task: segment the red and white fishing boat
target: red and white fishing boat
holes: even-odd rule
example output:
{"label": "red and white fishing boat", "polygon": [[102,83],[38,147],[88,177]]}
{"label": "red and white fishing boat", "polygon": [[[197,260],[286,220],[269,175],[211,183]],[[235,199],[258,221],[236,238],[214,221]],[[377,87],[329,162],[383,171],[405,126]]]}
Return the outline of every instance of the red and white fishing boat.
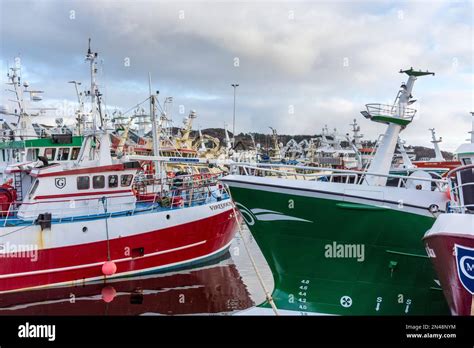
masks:
{"label": "red and white fishing boat", "polygon": [[449,171],[458,167],[462,164],[460,160],[456,159],[452,160],[446,160],[443,156],[438,144],[442,141],[442,138],[436,138],[435,129],[430,129],[432,136],[432,140],[435,156],[434,158],[424,158],[418,161],[412,161],[407,151],[404,146],[404,142],[399,138],[397,143],[401,159],[399,157],[399,163],[394,163],[394,165],[390,171],[391,174],[400,175],[407,175],[416,172],[420,175],[423,175],[423,172],[429,173],[433,178],[441,177],[447,174]]}
{"label": "red and white fishing boat", "polygon": [[[21,202],[14,201],[14,188],[6,187],[0,190],[0,198],[3,208],[0,220],[0,292],[62,284],[71,285],[87,281],[176,268],[209,259],[226,251],[235,233],[236,223],[232,202],[215,177],[198,180],[191,176],[168,178],[158,170],[163,167],[156,161],[156,176],[149,182],[142,182],[140,162],[123,159],[112,158],[110,134],[101,115],[100,96],[95,80],[97,54],[89,50],[87,58],[91,63],[91,116],[93,125],[103,124],[103,129],[95,127],[86,134],[77,161],[67,167],[60,164],[49,163],[43,158],[43,165],[27,168],[23,181],[31,183]],[[151,109],[157,104],[153,94],[150,98]],[[135,189],[140,184],[140,193]]]}
{"label": "red and white fishing boat", "polygon": [[435,157],[412,162],[415,167],[419,169],[427,171],[440,172],[444,171],[446,172],[460,166],[461,162],[457,160],[446,160],[443,155],[440,149],[438,144],[442,142],[442,138],[436,138],[435,129],[431,127],[430,131],[431,131],[432,138],[431,142],[433,146],[435,154]]}
{"label": "red and white fishing boat", "polygon": [[434,226],[423,236],[427,252],[435,268],[446,299],[453,315],[474,315],[474,164],[455,169],[447,175],[450,182],[450,201],[447,208],[447,212],[438,216]]}

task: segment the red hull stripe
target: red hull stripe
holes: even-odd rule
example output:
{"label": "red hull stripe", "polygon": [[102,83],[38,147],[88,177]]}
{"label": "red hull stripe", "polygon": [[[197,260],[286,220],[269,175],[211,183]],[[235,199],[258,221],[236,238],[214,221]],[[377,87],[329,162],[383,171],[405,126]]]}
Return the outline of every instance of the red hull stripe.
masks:
{"label": "red hull stripe", "polygon": [[[47,274],[30,276],[33,277],[41,277],[41,283],[27,286],[16,285],[12,288],[4,289],[0,287],[0,294],[12,293],[16,293],[20,290],[28,290],[49,288],[53,286],[60,286],[69,285],[67,286],[85,285],[85,283],[100,280],[119,279],[125,277],[142,274],[148,272],[156,272],[158,271],[185,267],[186,264],[198,262],[200,260],[204,260],[221,253],[230,247],[231,240],[226,245],[216,250],[211,250],[208,248],[198,250],[192,254],[187,254],[188,257],[181,261],[159,265],[161,262],[158,256],[148,259],[147,264],[140,264],[140,269],[132,262],[128,262],[120,267],[120,271],[112,276],[105,276],[97,271],[97,266],[88,269],[67,271],[49,275]],[[23,284],[22,278],[15,278],[8,281],[18,284]],[[194,257],[191,255],[198,255],[200,256]],[[28,279],[28,284],[32,281]],[[122,271],[126,269],[129,271]]]}
{"label": "red hull stripe", "polygon": [[[225,211],[220,214],[180,225],[166,228],[160,228],[158,222],[155,230],[147,232],[140,232],[139,225],[135,235],[110,239],[110,252],[111,260],[115,262],[117,267],[117,272],[114,277],[139,273],[150,269],[166,269],[170,267],[180,267],[193,260],[205,258],[224,248],[231,242],[236,230],[236,220],[232,216],[231,211]],[[86,280],[105,278],[101,270],[103,264],[107,259],[107,240],[97,242],[74,245],[56,248],[38,250],[34,263],[32,258],[5,255],[0,258],[0,292],[39,287],[55,284],[84,282]]]}
{"label": "red hull stripe", "polygon": [[39,173],[32,172],[30,176],[39,177],[62,176],[74,175],[85,174],[89,174],[105,172],[118,171],[123,171],[124,169],[123,164],[116,164],[112,165],[86,168],[60,171],[58,172],[44,173],[39,172]]}
{"label": "red hull stripe", "polygon": [[423,161],[419,162],[414,160],[413,164],[417,166],[419,168],[455,168],[461,165],[461,162],[457,161],[452,161],[432,162],[427,161],[429,162]]}
{"label": "red hull stripe", "polygon": [[117,190],[115,191],[111,190],[107,191],[89,192],[73,193],[69,194],[51,195],[44,195],[36,196],[33,198],[37,200],[48,199],[56,199],[73,197],[84,196],[103,195],[107,195],[122,193],[131,193],[132,191],[128,189],[126,190]]}

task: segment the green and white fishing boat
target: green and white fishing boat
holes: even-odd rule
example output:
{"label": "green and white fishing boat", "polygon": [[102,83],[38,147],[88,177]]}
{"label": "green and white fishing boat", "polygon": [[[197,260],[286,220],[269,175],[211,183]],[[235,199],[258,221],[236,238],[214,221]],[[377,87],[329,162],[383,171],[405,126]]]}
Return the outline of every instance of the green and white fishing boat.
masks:
{"label": "green and white fishing boat", "polygon": [[[228,185],[234,200],[271,269],[274,279],[273,300],[280,313],[293,314],[366,315],[412,315],[449,314],[443,294],[424,248],[422,237],[433,224],[437,216],[447,209],[446,181],[434,179],[426,172],[416,171],[407,176],[389,175],[390,167],[400,132],[412,122],[416,111],[409,107],[414,102],[412,95],[413,86],[417,78],[434,73],[411,70],[399,71],[408,75],[408,81],[402,85],[393,105],[367,104],[367,110],[362,112],[367,119],[387,125],[386,132],[378,143],[375,154],[366,171],[333,170],[328,174],[328,168],[314,168],[278,165],[278,170],[267,164],[234,164],[233,173],[222,180]],[[273,313],[266,301],[255,310],[256,314]],[[296,169],[299,178],[292,177]]]}

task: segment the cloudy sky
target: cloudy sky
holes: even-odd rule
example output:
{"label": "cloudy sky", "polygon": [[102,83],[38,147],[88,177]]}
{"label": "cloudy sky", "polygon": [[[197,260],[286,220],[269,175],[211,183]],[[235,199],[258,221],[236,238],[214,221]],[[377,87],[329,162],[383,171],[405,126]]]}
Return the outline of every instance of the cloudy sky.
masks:
{"label": "cloudy sky", "polygon": [[[219,127],[232,122],[233,90],[230,83],[240,83],[237,92],[237,132],[269,132],[270,125],[283,134],[316,134],[325,124],[344,133],[348,132],[350,123],[356,117],[366,137],[374,139],[385,127],[364,119],[359,113],[367,102],[391,103],[405,77],[397,72],[402,68],[429,69],[437,74],[418,79],[413,93],[419,111],[416,121],[401,134],[411,144],[430,145],[428,128],[435,127],[444,140],[441,148],[452,151],[467,138],[471,123],[469,112],[474,110],[474,92],[473,1],[188,1],[120,1],[0,0],[1,78],[6,83],[6,72],[20,56],[23,77],[31,86],[45,91],[43,105],[60,107],[75,101],[75,92],[69,80],[88,82],[88,67],[84,60],[88,38],[92,37],[92,49],[99,52],[101,60],[99,80],[108,107],[126,110],[148,96],[148,72],[152,74],[154,88],[160,91],[160,97],[174,96],[173,119],[178,125],[184,115],[191,109],[195,109],[199,117],[195,124],[204,128]],[[9,95],[2,89],[1,104],[8,104]]]}

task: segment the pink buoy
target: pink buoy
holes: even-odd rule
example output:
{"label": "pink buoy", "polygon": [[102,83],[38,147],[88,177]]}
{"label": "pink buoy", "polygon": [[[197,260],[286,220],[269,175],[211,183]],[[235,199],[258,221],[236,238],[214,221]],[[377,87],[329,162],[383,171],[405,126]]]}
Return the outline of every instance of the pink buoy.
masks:
{"label": "pink buoy", "polygon": [[102,267],[102,273],[107,276],[110,276],[116,273],[117,268],[116,264],[112,261],[108,261],[104,263]]}
{"label": "pink buoy", "polygon": [[101,292],[102,298],[104,302],[109,303],[113,301],[116,295],[116,290],[111,286],[107,286],[103,288]]}

